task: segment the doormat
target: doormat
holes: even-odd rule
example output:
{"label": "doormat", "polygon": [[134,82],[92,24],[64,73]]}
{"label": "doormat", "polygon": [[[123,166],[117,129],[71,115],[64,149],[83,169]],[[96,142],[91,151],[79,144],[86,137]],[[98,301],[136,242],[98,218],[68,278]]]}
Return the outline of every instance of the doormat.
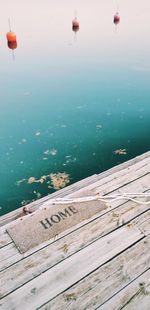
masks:
{"label": "doormat", "polygon": [[46,203],[45,207],[44,205],[38,210],[35,213],[27,215],[19,219],[12,225],[7,229],[7,231],[21,253],[24,253],[30,249],[58,235],[64,231],[81,222],[87,219],[90,219],[94,214],[98,213],[102,210],[106,209],[106,203],[99,201],[89,201],[87,202],[81,202],[59,204]]}

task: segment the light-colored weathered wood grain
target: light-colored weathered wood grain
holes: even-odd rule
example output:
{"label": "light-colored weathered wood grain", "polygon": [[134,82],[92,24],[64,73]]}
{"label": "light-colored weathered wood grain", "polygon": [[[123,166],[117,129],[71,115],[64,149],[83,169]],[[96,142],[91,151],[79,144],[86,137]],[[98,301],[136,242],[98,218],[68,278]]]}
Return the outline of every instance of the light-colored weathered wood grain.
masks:
{"label": "light-colored weathered wood grain", "polygon": [[5,226],[4,226],[0,228],[0,249],[13,241],[11,239],[10,237],[6,231],[6,230]]}
{"label": "light-colored weathered wood grain", "polygon": [[150,218],[148,218],[145,222],[141,223],[142,224],[138,227],[142,230],[140,231],[144,231],[142,232],[146,235],[150,234]]}
{"label": "light-colored weathered wood grain", "polygon": [[150,263],[150,236],[148,236],[125,251],[110,261],[106,264],[100,267],[76,284],[75,284],[67,290],[41,307],[40,309],[45,310],[66,310],[64,309],[73,310],[84,310],[82,309],[91,310],[95,310],[99,305],[104,303],[110,298],[116,294],[130,283],[142,273],[147,269]]}
{"label": "light-colored weathered wood grain", "polygon": [[[101,265],[105,263],[113,257],[121,252],[142,238],[143,238],[143,234],[136,227],[132,225],[131,227],[126,226],[119,229],[94,242],[80,251],[69,257],[60,263],[49,269],[46,274],[44,273],[39,276],[26,284],[25,286],[21,286],[18,290],[13,292],[1,300],[1,309],[11,309],[14,307],[19,310],[20,304],[22,309],[34,309],[63,291],[84,277],[88,274],[93,271]],[[122,241],[125,235],[126,237],[123,243]]]}
{"label": "light-colored weathered wood grain", "polygon": [[130,284],[107,302],[102,306],[101,306],[96,309],[103,310],[109,310],[107,309],[114,310],[118,310],[122,309],[131,310],[142,310],[140,309],[149,310],[150,308],[150,269],[147,271]]}
{"label": "light-colored weathered wood grain", "polygon": [[143,169],[143,167],[136,171],[131,171],[129,170],[127,174],[127,171],[122,172],[122,175],[115,175],[110,178],[109,179],[106,183],[101,180],[97,182],[96,183],[82,189],[81,189],[75,193],[73,193],[69,195],[67,195],[67,198],[78,197],[97,194],[104,195],[111,193],[116,189],[120,189],[124,186],[128,184],[130,184],[134,182],[136,185],[136,181],[140,178],[149,175],[150,169],[150,165],[149,165],[147,170],[145,170],[145,166]]}
{"label": "light-colored weathered wood grain", "polygon": [[148,209],[147,212],[144,213],[141,217],[137,218],[134,222],[139,229],[145,234],[143,235],[147,235],[150,234],[150,209]]}

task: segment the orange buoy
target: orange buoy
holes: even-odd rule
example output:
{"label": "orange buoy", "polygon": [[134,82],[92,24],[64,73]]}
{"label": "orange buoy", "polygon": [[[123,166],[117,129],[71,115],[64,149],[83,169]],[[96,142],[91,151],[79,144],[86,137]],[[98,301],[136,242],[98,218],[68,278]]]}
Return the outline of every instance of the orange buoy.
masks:
{"label": "orange buoy", "polygon": [[15,42],[16,40],[16,34],[14,32],[10,31],[6,34],[7,41],[10,42]]}
{"label": "orange buoy", "polygon": [[13,50],[17,48],[17,41],[7,41],[8,47]]}
{"label": "orange buoy", "polygon": [[76,17],[75,17],[73,21],[72,22],[72,29],[75,33],[76,32],[79,30],[79,22]]}
{"label": "orange buoy", "polygon": [[119,24],[120,20],[120,17],[118,11],[114,16],[114,17],[113,21],[115,25]]}
{"label": "orange buoy", "polygon": [[9,28],[9,32],[6,33],[7,42],[8,48],[10,48],[12,51],[12,56],[13,60],[15,60],[14,49],[18,48],[17,47],[17,42],[16,35],[15,33],[11,31],[10,19],[8,19]]}

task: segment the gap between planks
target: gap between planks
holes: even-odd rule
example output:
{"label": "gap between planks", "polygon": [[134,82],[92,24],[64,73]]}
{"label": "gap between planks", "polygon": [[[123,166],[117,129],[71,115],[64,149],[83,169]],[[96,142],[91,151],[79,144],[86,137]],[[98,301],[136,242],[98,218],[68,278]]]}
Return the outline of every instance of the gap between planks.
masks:
{"label": "gap between planks", "polygon": [[109,310],[107,309],[114,310],[120,310],[125,308],[127,310],[135,309],[138,310],[144,309],[145,310],[149,310],[150,308],[150,267],[148,270],[144,272],[141,276],[136,279],[117,294],[114,296],[107,302],[103,305],[98,307],[97,310]]}

